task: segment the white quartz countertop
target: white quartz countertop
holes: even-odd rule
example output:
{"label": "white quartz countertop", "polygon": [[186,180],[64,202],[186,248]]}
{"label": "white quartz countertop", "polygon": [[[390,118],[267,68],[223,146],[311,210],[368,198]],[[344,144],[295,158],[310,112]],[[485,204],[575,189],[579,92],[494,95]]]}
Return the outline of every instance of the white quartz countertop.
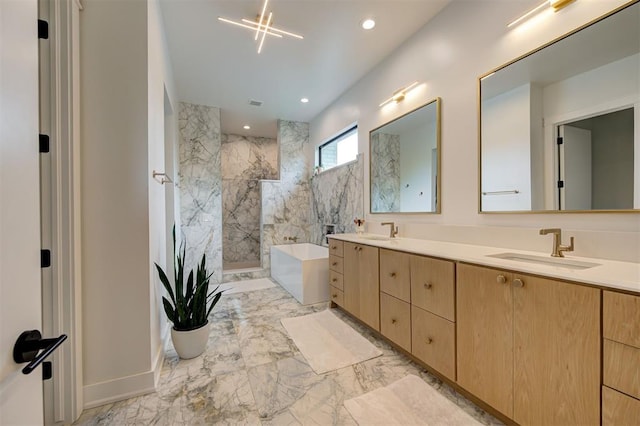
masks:
{"label": "white quartz countertop", "polygon": [[565,259],[590,263],[598,265],[585,269],[576,269],[551,265],[492,257],[490,255],[505,253],[510,253],[554,259],[547,253],[517,250],[505,248],[465,244],[428,240],[405,238],[395,238],[387,240],[380,240],[370,239],[384,236],[372,234],[333,234],[329,238],[382,248],[429,256],[532,274],[603,287],[640,293],[640,263],[625,262],[592,258],[577,257],[565,254]]}

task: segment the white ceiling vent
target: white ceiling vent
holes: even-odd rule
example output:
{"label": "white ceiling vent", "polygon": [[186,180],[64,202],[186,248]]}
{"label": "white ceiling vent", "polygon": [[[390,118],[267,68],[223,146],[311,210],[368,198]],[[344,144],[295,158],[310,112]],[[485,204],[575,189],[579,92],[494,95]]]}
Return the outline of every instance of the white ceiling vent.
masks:
{"label": "white ceiling vent", "polygon": [[249,101],[249,105],[258,107],[262,106],[263,102],[258,100],[250,99]]}

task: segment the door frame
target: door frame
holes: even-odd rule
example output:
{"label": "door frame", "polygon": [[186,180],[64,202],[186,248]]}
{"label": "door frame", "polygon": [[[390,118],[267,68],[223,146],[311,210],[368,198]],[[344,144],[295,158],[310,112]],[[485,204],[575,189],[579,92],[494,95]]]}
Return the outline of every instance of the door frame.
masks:
{"label": "door frame", "polygon": [[51,409],[45,416],[45,422],[51,424],[72,424],[80,415],[83,409],[82,342],[82,315],[81,226],[80,110],[79,99],[80,82],[79,71],[79,14],[83,7],[80,0],[45,0],[50,4],[47,19],[49,23],[49,40],[40,45],[41,50],[48,45],[50,84],[40,88],[47,91],[49,102],[40,109],[48,112],[50,143],[50,164],[49,174],[51,197],[50,213],[51,219],[50,234],[51,248],[51,298],[42,302],[48,304],[53,320],[50,332],[55,335],[66,334],[70,337],[67,344],[61,348],[54,364],[52,388],[44,394]]}

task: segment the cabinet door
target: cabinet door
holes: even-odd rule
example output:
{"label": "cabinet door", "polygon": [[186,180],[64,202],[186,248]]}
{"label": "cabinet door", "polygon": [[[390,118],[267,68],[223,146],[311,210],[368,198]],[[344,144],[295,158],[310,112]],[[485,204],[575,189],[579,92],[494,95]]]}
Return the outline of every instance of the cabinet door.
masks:
{"label": "cabinet door", "polygon": [[516,274],[513,289],[514,311],[514,386],[515,394],[513,420],[522,425],[598,425],[600,417],[600,290],[553,280]]}
{"label": "cabinet door", "polygon": [[457,264],[457,380],[460,385],[504,414],[511,417],[513,413],[513,307],[511,281],[511,274],[498,270],[462,264]]}
{"label": "cabinet door", "polygon": [[359,295],[360,291],[359,286],[359,255],[358,248],[359,246],[353,243],[346,242],[344,243],[343,290],[343,307],[354,316],[359,317],[360,313],[360,301]]}
{"label": "cabinet door", "polygon": [[455,264],[454,262],[421,256],[413,255],[410,258],[411,280],[411,300],[412,304],[442,317],[450,321],[455,321]]}
{"label": "cabinet door", "polygon": [[379,249],[374,247],[358,245],[361,250],[358,250],[359,262],[359,318],[375,330],[380,331],[380,311],[379,266]]}

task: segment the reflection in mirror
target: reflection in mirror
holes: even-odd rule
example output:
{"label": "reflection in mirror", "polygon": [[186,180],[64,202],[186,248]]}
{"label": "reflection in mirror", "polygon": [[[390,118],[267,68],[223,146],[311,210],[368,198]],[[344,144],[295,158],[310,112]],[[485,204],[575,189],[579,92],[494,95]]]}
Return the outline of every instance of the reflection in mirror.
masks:
{"label": "reflection in mirror", "polygon": [[640,3],[636,2],[584,28],[480,78],[480,208],[482,212],[513,211],[600,211],[640,209]]}
{"label": "reflection in mirror", "polygon": [[440,152],[440,98],[437,99],[370,132],[370,183],[371,213],[436,213],[440,211],[439,200],[439,179],[438,175]]}

